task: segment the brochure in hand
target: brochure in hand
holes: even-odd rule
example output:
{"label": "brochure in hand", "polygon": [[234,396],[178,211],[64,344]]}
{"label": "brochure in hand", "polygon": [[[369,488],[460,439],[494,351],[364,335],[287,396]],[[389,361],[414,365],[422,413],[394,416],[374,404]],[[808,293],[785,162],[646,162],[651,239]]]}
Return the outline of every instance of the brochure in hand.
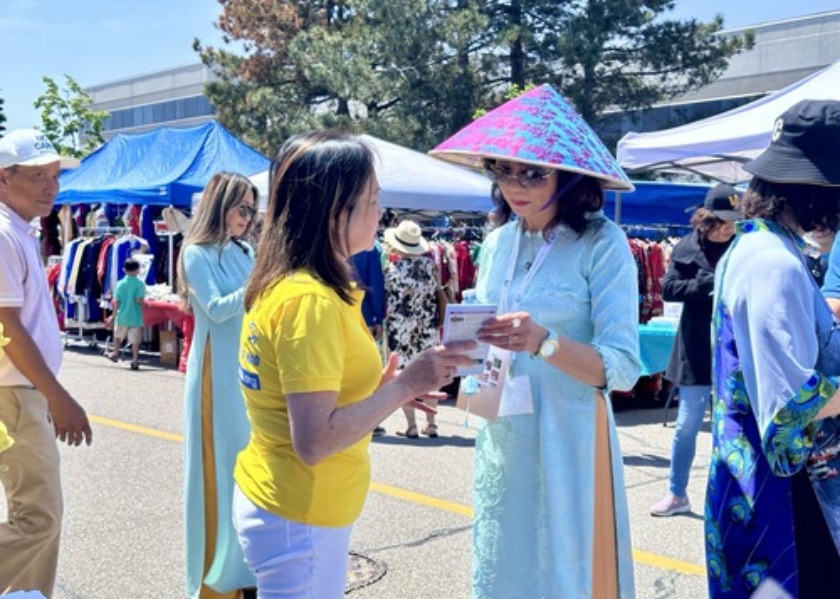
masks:
{"label": "brochure in hand", "polygon": [[[498,307],[494,304],[449,304],[446,308],[443,330],[443,343],[470,340],[477,340],[477,332],[483,322],[495,316]],[[480,374],[483,370],[489,344],[479,342],[477,347],[468,353],[474,362],[471,367],[459,367],[456,373],[460,376],[471,374]]]}

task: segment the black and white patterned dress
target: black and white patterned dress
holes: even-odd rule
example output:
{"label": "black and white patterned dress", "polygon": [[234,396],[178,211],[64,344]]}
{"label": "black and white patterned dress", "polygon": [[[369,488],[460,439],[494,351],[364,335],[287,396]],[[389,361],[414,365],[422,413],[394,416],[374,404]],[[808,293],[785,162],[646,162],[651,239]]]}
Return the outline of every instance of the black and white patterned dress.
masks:
{"label": "black and white patterned dress", "polygon": [[438,344],[436,288],[438,284],[433,259],[424,255],[417,256],[401,256],[399,260],[387,262],[384,272],[388,311],[387,316],[388,321],[387,328],[389,350],[399,354],[399,366],[403,367],[419,353]]}

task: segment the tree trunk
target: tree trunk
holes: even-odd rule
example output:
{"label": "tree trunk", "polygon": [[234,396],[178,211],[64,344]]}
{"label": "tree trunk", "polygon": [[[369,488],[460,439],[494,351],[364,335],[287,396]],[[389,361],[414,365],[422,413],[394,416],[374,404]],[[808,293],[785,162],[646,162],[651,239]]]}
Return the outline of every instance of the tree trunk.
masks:
{"label": "tree trunk", "polygon": [[512,0],[509,11],[511,25],[517,29],[517,33],[511,45],[510,52],[511,80],[511,84],[515,85],[522,89],[525,87],[525,76],[524,53],[522,41],[522,8],[520,0]]}

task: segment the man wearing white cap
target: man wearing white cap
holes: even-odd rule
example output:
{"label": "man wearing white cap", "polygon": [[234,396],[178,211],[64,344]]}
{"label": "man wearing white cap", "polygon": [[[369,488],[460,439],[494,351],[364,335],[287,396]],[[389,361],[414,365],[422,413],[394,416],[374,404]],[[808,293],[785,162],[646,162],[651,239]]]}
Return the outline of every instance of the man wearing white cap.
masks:
{"label": "man wearing white cap", "polygon": [[79,164],[78,159],[59,156],[46,136],[38,130],[14,130],[0,140],[0,257],[0,320],[10,341],[0,359],[0,419],[9,429],[16,443],[0,455],[0,479],[7,497],[7,521],[0,524],[0,594],[18,590],[37,589],[47,597],[52,597],[56,574],[63,505],[60,475],[60,462],[56,438],[73,446],[92,442],[92,432],[85,411],[56,379],[62,358],[62,342],[39,252],[38,231],[33,221],[50,213],[58,190],[58,179],[61,168],[76,168]]}

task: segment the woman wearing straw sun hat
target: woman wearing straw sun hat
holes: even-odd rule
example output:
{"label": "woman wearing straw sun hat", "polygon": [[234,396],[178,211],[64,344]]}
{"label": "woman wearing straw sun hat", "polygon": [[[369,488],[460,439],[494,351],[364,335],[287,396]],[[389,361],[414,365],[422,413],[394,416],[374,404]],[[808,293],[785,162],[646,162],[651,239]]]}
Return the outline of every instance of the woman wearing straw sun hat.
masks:
{"label": "woman wearing straw sun hat", "polygon": [[802,234],[817,229],[838,229],[840,206],[840,102],[803,100],[786,111],[776,122],[769,147],[743,168],[754,176],[742,200],[745,220],[737,222],[734,243],[717,267],[713,321],[713,447],[707,491],[705,533],[709,594],[715,598],[743,598],[759,596],[758,587],[782,585],[788,595],[800,599],[832,596],[840,586],[840,428],[840,396],[836,377],[840,372],[840,340],[837,325],[804,260]]}
{"label": "woman wearing straw sun hat", "polygon": [[631,184],[597,137],[559,93],[546,85],[528,91],[475,121],[431,152],[438,157],[483,169],[494,182],[503,221],[511,212],[518,218],[494,230],[482,244],[482,260],[476,292],[479,302],[499,304],[499,315],[483,325],[478,338],[512,353],[502,400],[517,414],[501,417],[479,429],[476,442],[473,596],[478,599],[573,597],[634,597],[634,587],[628,516],[620,450],[607,394],[632,388],[640,373],[636,268],[624,233],[601,212],[604,188],[631,190]]}
{"label": "woman wearing straw sun hat", "polygon": [[[436,291],[438,283],[435,264],[430,257],[424,255],[430,248],[417,222],[403,219],[397,226],[386,229],[383,236],[390,253],[384,272],[387,301],[387,336],[389,351],[398,353],[400,368],[410,362],[417,354],[438,344]],[[414,406],[403,405],[402,409],[407,422],[403,435],[409,438],[419,437]],[[438,437],[438,430],[433,411],[437,403],[433,400],[425,400],[432,410],[425,411],[427,423],[422,432],[431,437]]]}

